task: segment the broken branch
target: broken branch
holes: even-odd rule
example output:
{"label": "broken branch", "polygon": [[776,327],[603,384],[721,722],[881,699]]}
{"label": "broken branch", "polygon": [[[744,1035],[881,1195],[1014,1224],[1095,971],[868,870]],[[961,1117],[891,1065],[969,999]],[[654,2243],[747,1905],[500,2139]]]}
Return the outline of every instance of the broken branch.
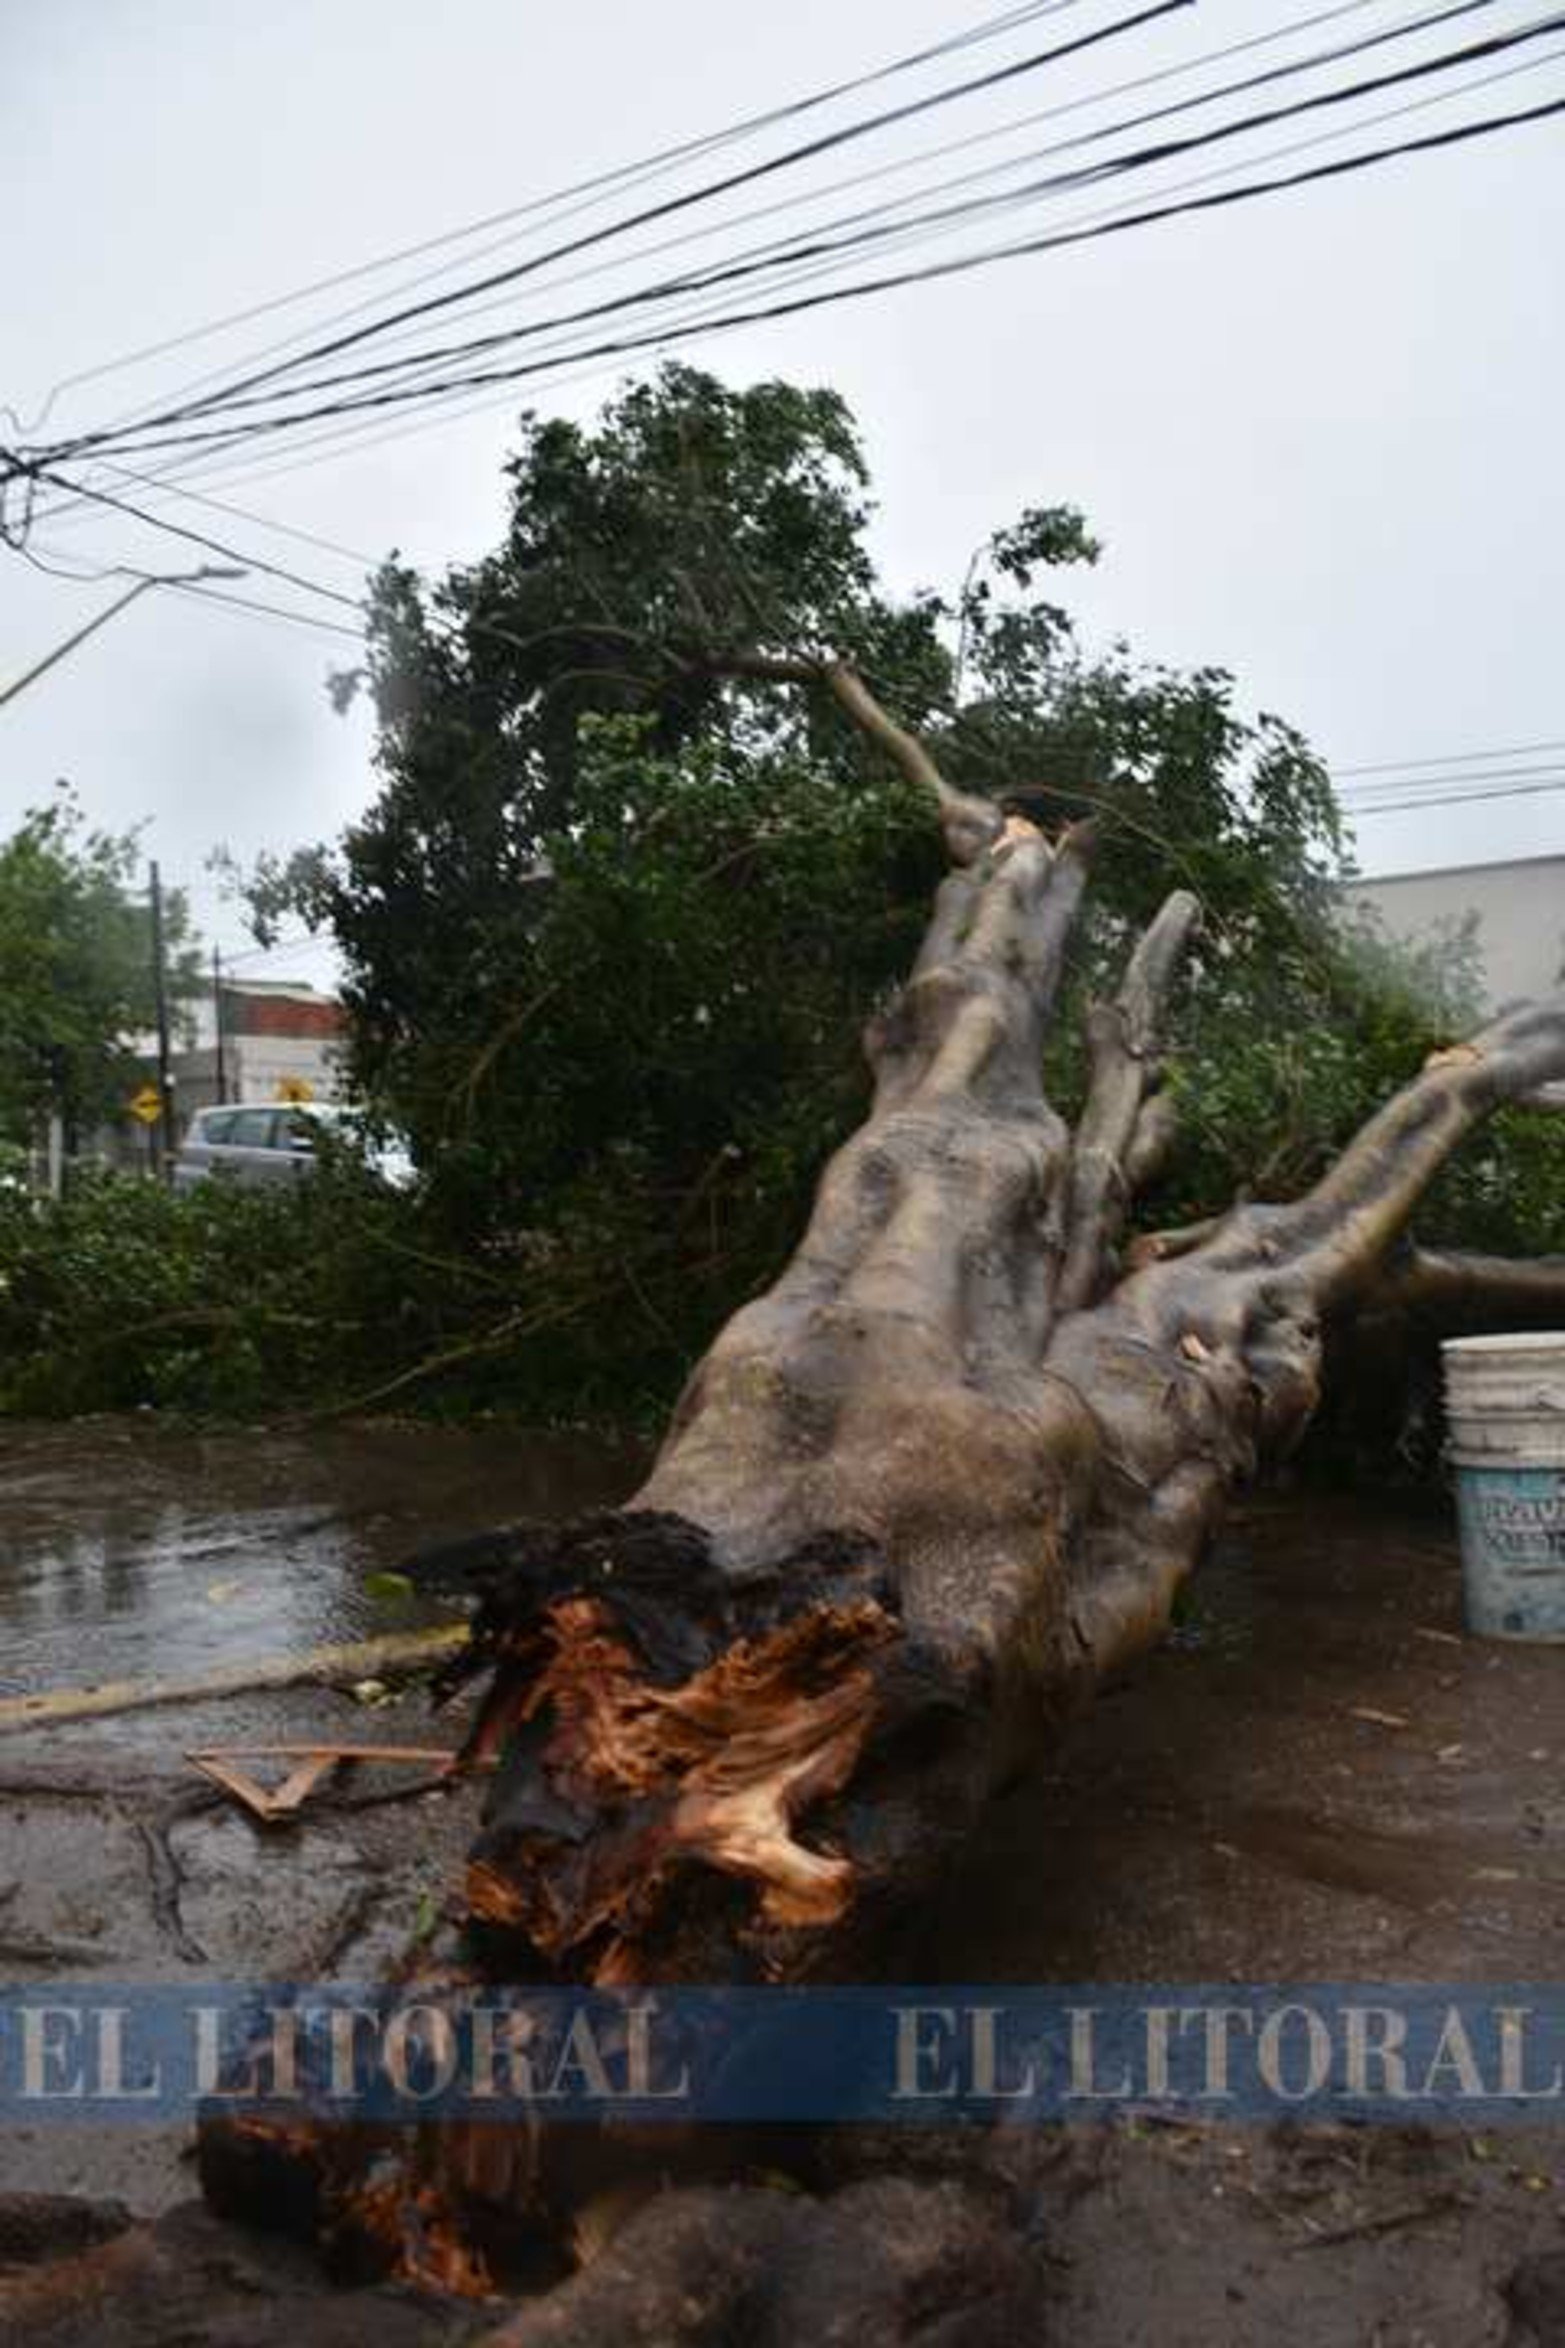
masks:
{"label": "broken branch", "polygon": [[0,1736],[43,1724],[56,1725],[170,1704],[194,1703],[255,1691],[411,1673],[453,1656],[469,1643],[466,1624],[386,1634],[363,1642],[323,1645],[294,1656],[261,1659],[183,1680],[110,1682],[96,1688],[52,1690],[0,1700]]}
{"label": "broken branch", "polygon": [[1060,1311],[1078,1310],[1092,1301],[1111,1272],[1113,1255],[1137,1180],[1143,1179],[1168,1140],[1166,1108],[1149,1124],[1159,1074],[1155,1056],[1168,999],[1182,959],[1200,924],[1200,905],[1191,893],[1179,890],[1170,896],[1133,951],[1121,987],[1111,1003],[1093,1005],[1087,1020],[1092,1072],[1087,1101],[1073,1144],[1066,1220],[1069,1239],[1057,1298]]}

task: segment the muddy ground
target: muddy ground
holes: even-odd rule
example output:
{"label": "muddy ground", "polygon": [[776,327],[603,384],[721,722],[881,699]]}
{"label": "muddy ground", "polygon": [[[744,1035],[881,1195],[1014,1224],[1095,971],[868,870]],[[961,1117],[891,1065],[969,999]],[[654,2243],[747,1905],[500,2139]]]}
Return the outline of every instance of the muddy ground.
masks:
{"label": "muddy ground", "polygon": [[[1255,1505],[1235,1522],[1166,1646],[1101,1698],[1063,1752],[1006,1797],[928,1923],[916,1976],[965,1982],[1534,1981],[1558,1978],[1565,1913],[1565,1649],[1491,1647],[1462,1639],[1455,1541],[1440,1506],[1366,1506],[1295,1493]],[[1564,2340],[1565,2138],[1557,2131],[1162,2125],[1140,2119],[951,2143],[929,2132],[873,2150],[845,2137],[823,2157],[838,2179],[875,2167],[961,2175],[986,2202],[1027,2286],[989,2326],[994,2339],[1273,2348],[1280,2342],[1449,2348]],[[156,1672],[160,1677],[395,1625],[365,1580],[430,1535],[619,1497],[635,1463],[588,1446],[403,1428],[200,1440],[111,1425],[0,1436],[8,1496],[0,1548],[0,1695]],[[324,1736],[379,1742],[454,1742],[459,1722],[432,1722],[417,1690],[368,1706],[341,1690],[305,1689],[0,1737],[0,1976],[10,1981],[365,1976],[433,1911],[471,1829],[471,1791],[367,1803],[386,1781],[359,1778],[288,1828],[260,1828],[190,1771],[188,1745]],[[0,2138],[0,2190],[116,2197],[139,2216],[170,2210],[193,2192],[184,2131],[50,2123]],[[130,2299],[110,2336],[162,2341],[247,2337],[223,2311],[261,2288],[234,2253],[216,2259],[195,2316],[157,2278],[175,2254],[132,2236]],[[346,2329],[433,2340],[434,2322],[407,2308]],[[277,2288],[308,2288],[280,2251],[263,2245],[253,2258]],[[1,2278],[0,2331],[45,2337]],[[292,2336],[326,2339],[328,2318],[306,2297]],[[192,2219],[167,2219],[188,2269]],[[978,2330],[928,2327],[928,2342],[986,2337]]]}

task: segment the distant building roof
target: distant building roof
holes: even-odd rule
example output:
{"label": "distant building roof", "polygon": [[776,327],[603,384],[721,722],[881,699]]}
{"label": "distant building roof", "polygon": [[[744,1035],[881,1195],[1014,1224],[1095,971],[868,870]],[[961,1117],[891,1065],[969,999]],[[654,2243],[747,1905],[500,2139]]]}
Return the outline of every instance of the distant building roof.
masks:
{"label": "distant building roof", "polygon": [[220,982],[224,991],[249,995],[266,995],[335,1000],[309,982],[273,979],[236,978],[223,973]]}
{"label": "distant building roof", "polygon": [[340,1035],[345,1021],[338,999],[306,983],[281,980],[224,980],[221,985],[224,1031],[232,1036],[313,1037],[329,1039]]}

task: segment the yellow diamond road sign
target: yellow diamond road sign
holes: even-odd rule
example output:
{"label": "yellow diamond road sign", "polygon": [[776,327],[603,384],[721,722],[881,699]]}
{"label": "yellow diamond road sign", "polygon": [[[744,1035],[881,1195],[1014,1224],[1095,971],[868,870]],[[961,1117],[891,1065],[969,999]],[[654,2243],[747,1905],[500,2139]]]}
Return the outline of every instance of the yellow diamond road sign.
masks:
{"label": "yellow diamond road sign", "polygon": [[141,1088],[131,1099],[127,1105],[130,1113],[149,1127],[158,1121],[162,1114],[162,1101],[159,1089],[150,1083]]}

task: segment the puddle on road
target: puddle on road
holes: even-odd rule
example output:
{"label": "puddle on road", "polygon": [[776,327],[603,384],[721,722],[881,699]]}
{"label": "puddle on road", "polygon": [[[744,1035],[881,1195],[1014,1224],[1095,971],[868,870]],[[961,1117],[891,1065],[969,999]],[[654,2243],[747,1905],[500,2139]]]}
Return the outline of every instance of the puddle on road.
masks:
{"label": "puddle on road", "polygon": [[323,1641],[356,1639],[434,1618],[437,1609],[372,1596],[366,1579],[392,1569],[418,1544],[523,1517],[553,1517],[623,1499],[642,1464],[635,1450],[580,1436],[396,1426],[321,1428],[302,1433],[171,1434],[136,1422],[106,1420],[65,1426],[0,1428],[0,1694],[10,1695],[123,1678],[184,1677],[261,1655],[292,1653]]}

